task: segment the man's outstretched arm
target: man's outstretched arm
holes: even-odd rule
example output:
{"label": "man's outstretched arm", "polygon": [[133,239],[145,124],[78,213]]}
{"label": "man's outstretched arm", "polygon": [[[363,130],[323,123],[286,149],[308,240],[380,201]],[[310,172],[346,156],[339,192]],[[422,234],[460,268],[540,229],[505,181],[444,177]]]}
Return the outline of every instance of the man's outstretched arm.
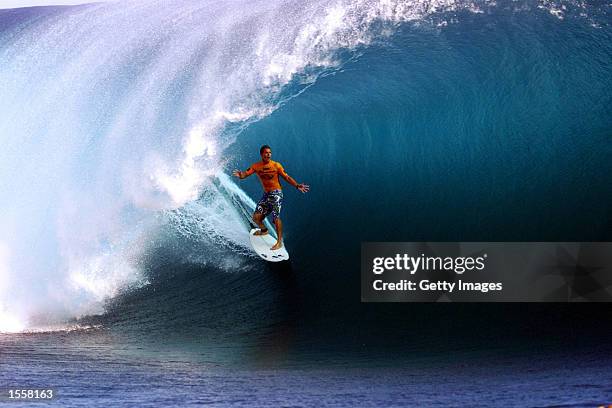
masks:
{"label": "man's outstretched arm", "polygon": [[238,178],[243,179],[255,173],[255,170],[251,167],[250,167],[245,171],[240,171],[236,169],[232,172],[233,175]]}
{"label": "man's outstretched arm", "polygon": [[290,176],[289,176],[281,166],[280,171],[280,175],[290,184],[295,187],[300,191],[303,193],[305,193],[309,191],[309,185],[298,183]]}

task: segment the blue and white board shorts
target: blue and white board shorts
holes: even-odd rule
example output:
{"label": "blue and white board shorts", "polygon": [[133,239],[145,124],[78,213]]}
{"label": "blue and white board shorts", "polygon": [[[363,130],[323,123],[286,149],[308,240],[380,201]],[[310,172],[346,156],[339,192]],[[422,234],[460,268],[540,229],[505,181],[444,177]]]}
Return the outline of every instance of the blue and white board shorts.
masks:
{"label": "blue and white board shorts", "polygon": [[256,210],[255,211],[262,214],[264,218],[271,213],[273,221],[279,217],[281,211],[282,205],[283,195],[282,190],[273,190],[264,194],[257,204]]}

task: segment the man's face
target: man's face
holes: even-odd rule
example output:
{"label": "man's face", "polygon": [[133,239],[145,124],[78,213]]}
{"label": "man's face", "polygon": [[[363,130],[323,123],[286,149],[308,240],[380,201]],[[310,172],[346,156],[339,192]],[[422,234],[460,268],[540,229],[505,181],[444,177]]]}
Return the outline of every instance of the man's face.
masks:
{"label": "man's face", "polygon": [[262,160],[266,162],[270,160],[272,155],[271,149],[267,148],[266,149],[265,148],[261,154]]}

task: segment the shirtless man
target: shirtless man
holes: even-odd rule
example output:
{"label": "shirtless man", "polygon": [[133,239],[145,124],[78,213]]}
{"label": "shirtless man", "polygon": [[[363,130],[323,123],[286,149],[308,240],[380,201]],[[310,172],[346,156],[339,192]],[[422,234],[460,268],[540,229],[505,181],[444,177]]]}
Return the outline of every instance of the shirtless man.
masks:
{"label": "shirtless man", "polygon": [[263,235],[268,234],[268,230],[263,223],[264,218],[269,214],[272,214],[272,218],[277,232],[277,241],[271,250],[279,250],[282,246],[282,223],[280,217],[283,195],[279,176],[281,176],[290,184],[303,193],[309,192],[309,186],[305,184],[300,184],[287,174],[280,163],[271,160],[272,153],[271,149],[267,144],[260,148],[261,161],[253,164],[245,171],[234,170],[232,174],[242,180],[256,172],[262,184],[264,194],[258,203],[255,211],[253,215],[253,219],[260,229],[254,235]]}

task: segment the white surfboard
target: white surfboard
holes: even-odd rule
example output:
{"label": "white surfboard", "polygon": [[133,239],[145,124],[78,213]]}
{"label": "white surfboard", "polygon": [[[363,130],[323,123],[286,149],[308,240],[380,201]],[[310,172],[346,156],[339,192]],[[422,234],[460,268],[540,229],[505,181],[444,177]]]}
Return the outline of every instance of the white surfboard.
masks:
{"label": "white surfboard", "polygon": [[289,255],[284,245],[280,249],[272,251],[270,248],[275,244],[276,240],[270,233],[265,235],[254,235],[255,232],[260,230],[257,228],[250,230],[250,240],[254,250],[264,260],[272,262],[277,262],[284,261],[289,259]]}

